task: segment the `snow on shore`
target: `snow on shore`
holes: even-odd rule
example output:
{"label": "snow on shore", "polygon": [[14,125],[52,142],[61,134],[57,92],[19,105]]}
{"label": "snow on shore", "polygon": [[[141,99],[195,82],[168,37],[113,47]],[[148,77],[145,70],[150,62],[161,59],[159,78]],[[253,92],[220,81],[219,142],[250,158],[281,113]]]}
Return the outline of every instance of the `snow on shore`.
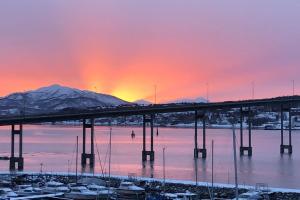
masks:
{"label": "snow on shore", "polygon": [[[300,193],[300,189],[279,188],[277,188],[269,187],[270,191],[273,192],[294,193]],[[166,179],[165,182],[168,183],[178,184],[191,185],[196,185],[196,182],[194,181],[180,180]],[[44,175],[65,176],[74,176],[77,174],[73,173],[59,172],[55,172],[49,173],[51,172],[46,172],[42,174]],[[39,175],[42,173],[34,172],[15,172],[17,173],[1,172],[0,170],[0,175],[22,174],[33,175]],[[140,180],[150,182],[163,182],[163,179],[154,178],[140,177],[136,177],[137,180]],[[220,188],[233,188],[236,186],[232,184],[214,183],[214,186]],[[80,173],[80,176],[88,176],[103,177],[103,175],[101,174],[84,173]],[[111,176],[112,178],[123,179],[128,179],[128,176],[112,175]],[[210,186],[211,183],[207,182],[197,182],[197,185],[207,187],[205,186]],[[240,184],[239,188],[250,189],[254,189],[254,186],[245,185],[241,186]],[[109,175],[105,175],[106,178]]]}

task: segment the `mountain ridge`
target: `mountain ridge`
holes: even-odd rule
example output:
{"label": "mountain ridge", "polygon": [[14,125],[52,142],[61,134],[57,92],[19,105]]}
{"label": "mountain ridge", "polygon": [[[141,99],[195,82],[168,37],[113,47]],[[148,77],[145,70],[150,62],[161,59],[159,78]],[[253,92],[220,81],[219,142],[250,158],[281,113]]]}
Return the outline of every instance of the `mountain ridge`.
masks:
{"label": "mountain ridge", "polygon": [[74,108],[79,109],[84,109],[94,107],[106,107],[124,105],[131,103],[118,98],[111,95],[98,93],[86,90],[80,90],[75,88],[67,87],[56,84],[48,86],[39,88],[35,90],[31,90],[24,92],[17,92],[13,93],[1,98],[0,105],[0,115],[4,115],[11,114],[9,115],[31,114],[50,113],[57,112],[61,110]]}
{"label": "mountain ridge", "polygon": [[[209,102],[208,100],[200,96],[201,97],[191,98],[182,98],[174,99],[169,101],[159,102],[163,104],[180,103],[205,103]],[[141,105],[147,105],[154,104],[150,101],[148,101],[144,99],[140,99],[133,102],[134,103]]]}

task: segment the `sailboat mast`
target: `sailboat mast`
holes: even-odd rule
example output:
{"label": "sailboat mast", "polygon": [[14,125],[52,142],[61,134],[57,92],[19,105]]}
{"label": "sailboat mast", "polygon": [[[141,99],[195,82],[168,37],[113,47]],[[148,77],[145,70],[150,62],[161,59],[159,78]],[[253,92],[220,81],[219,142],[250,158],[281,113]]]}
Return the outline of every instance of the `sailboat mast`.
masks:
{"label": "sailboat mast", "polygon": [[112,132],[111,121],[109,125],[110,125],[109,143],[109,179],[108,188],[108,192],[107,199],[110,199],[110,195],[111,179],[111,146],[112,136]]}
{"label": "sailboat mast", "polygon": [[163,189],[165,194],[165,180],[166,176],[165,171],[165,147],[163,147]]}
{"label": "sailboat mast", "polygon": [[78,181],[78,173],[77,175],[78,171],[78,135],[76,138],[76,185]]}
{"label": "sailboat mast", "polygon": [[235,125],[233,125],[233,143],[234,159],[234,163],[235,179],[235,194],[237,200],[238,198],[238,184],[237,169],[237,162],[236,147],[236,140],[235,129]]}
{"label": "sailboat mast", "polygon": [[212,199],[214,199],[214,140],[212,140],[212,145],[211,143],[212,147],[211,145],[212,151],[212,178],[211,176],[212,180]]}
{"label": "sailboat mast", "polygon": [[109,183],[110,185],[111,171],[111,147],[112,133],[112,128],[110,125],[110,129],[109,142]]}
{"label": "sailboat mast", "polygon": [[197,159],[193,159],[195,160],[195,178],[196,186],[198,186],[198,160]]}

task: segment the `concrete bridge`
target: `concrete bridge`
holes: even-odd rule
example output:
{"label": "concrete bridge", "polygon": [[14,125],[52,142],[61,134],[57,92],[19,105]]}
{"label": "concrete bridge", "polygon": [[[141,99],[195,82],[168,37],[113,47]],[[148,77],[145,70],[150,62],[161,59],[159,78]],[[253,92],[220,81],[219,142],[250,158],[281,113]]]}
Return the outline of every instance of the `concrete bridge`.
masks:
{"label": "concrete bridge", "polygon": [[[244,144],[244,130],[243,123],[240,123],[240,156],[246,155],[252,156],[252,120],[254,116],[254,110],[258,107],[262,106],[278,110],[281,114],[281,136],[280,153],[283,154],[287,149],[287,153],[292,154],[292,140],[291,117],[294,115],[299,115],[299,113],[293,112],[293,108],[299,107],[300,103],[300,96],[287,96],[272,98],[237,101],[231,101],[212,103],[188,103],[166,104],[158,104],[146,106],[139,106],[135,105],[101,109],[87,110],[76,113],[51,114],[18,116],[12,117],[0,118],[0,126],[11,126],[11,153],[10,157],[1,157],[0,160],[9,160],[10,170],[24,170],[23,145],[23,125],[26,124],[63,121],[76,120],[82,120],[83,134],[83,145],[81,157],[81,163],[84,168],[88,163],[91,168],[95,164],[94,141],[94,119],[99,118],[115,117],[124,116],[139,115],[143,116],[143,139],[142,160],[145,161],[149,158],[150,162],[155,159],[153,132],[154,121],[156,114],[161,113],[184,112],[194,112],[195,125],[194,148],[194,158],[202,157],[204,160],[207,156],[206,143],[206,121],[208,120],[207,113],[211,113],[220,110],[238,109],[240,114],[237,116],[231,116],[236,123],[241,122],[246,118],[248,122],[248,144]],[[284,134],[283,116],[285,112],[289,112],[288,144],[283,143]],[[203,127],[202,130],[202,144],[200,149],[198,143],[198,120],[202,120]],[[146,150],[146,130],[149,123],[151,136],[150,143],[150,150]],[[86,152],[86,139],[87,132],[90,132],[91,149],[89,153]],[[15,148],[16,137],[18,137],[19,152],[16,156]]]}

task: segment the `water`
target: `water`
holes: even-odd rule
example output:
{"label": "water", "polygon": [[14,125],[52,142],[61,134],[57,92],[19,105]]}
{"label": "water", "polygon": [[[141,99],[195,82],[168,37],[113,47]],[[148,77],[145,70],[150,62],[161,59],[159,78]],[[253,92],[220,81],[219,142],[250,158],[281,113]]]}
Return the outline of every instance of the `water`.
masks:
{"label": "water", "polygon": [[[168,128],[159,128],[159,136],[154,137],[155,161],[153,164],[148,163],[142,163],[141,159],[142,143],[142,128],[138,127],[133,128],[129,127],[113,127],[112,140],[112,161],[111,170],[113,175],[128,175],[128,173],[134,173],[139,176],[159,178],[163,178],[163,162],[162,157],[163,151],[163,147],[166,147],[166,178],[184,180],[195,180],[195,176],[196,164],[193,158],[194,138],[194,129]],[[259,182],[267,183],[273,187],[279,187],[300,189],[300,157],[299,153],[300,147],[300,131],[293,131],[293,154],[290,156],[286,154],[280,155],[279,151],[280,139],[280,131],[274,131],[254,130],[252,139],[253,151],[253,155],[250,159],[248,156],[238,157],[238,175],[240,184],[253,185]],[[23,149],[25,162],[25,171],[34,171],[38,172],[42,169],[45,172],[60,172],[75,171],[75,149],[76,137],[78,134],[80,143],[79,149],[81,153],[82,127],[36,126],[30,125],[24,127],[24,145]],[[227,129],[207,129],[207,160],[197,159],[198,171],[198,181],[211,181],[211,140],[214,139],[214,181],[221,183],[233,183],[234,179],[233,162],[232,135],[232,131]],[[109,127],[95,127],[96,143],[95,147],[96,159],[95,173],[108,172],[108,155]],[[8,156],[10,151],[10,129],[6,127],[0,127],[0,156]],[[8,161],[0,161],[0,171],[8,171]],[[130,133],[133,129],[136,134],[135,139],[131,139]],[[150,139],[148,136],[147,141],[147,146],[150,150]],[[199,131],[199,145],[201,145],[201,131]],[[99,157],[101,158],[101,163],[103,167],[100,166]],[[239,134],[237,134],[237,140],[239,143]],[[285,139],[288,138],[286,133]],[[241,146],[237,143],[237,147]]]}

